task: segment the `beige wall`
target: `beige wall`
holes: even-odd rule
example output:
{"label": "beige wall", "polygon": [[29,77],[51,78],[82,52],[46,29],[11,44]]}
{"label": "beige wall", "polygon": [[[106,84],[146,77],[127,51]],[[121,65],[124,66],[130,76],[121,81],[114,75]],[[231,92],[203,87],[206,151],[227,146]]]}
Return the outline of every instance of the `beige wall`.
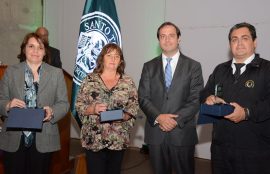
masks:
{"label": "beige wall", "polygon": [[36,27],[42,25],[42,11],[41,0],[1,0],[0,3],[0,61],[4,64],[14,64],[18,62],[17,56],[20,51],[20,45],[26,33],[34,31]]}

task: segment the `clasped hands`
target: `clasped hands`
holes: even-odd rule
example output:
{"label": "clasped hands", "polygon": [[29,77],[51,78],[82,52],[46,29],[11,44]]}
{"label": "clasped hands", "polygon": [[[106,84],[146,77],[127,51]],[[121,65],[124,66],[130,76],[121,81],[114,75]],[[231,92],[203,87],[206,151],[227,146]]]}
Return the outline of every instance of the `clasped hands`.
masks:
{"label": "clasped hands", "polygon": [[[234,112],[228,115],[227,115],[223,117],[235,123],[238,123],[246,119],[244,108],[237,103],[233,102],[229,103],[229,104],[235,107]],[[209,105],[220,104],[227,104],[222,98],[212,95],[211,95],[207,97],[205,103]]]}
{"label": "clasped hands", "polygon": [[[26,108],[26,106],[25,102],[19,99],[13,98],[15,99],[13,99],[7,103],[6,107],[6,111],[8,111],[12,108],[15,107],[22,108]],[[45,122],[46,122],[50,121],[53,117],[53,112],[52,108],[48,106],[44,106],[43,108],[45,111],[45,116],[43,120]]]}
{"label": "clasped hands", "polygon": [[171,131],[173,129],[177,126],[177,121],[175,120],[178,116],[179,115],[171,114],[160,114],[156,119],[156,120],[159,124],[159,127],[162,131],[167,132]]}

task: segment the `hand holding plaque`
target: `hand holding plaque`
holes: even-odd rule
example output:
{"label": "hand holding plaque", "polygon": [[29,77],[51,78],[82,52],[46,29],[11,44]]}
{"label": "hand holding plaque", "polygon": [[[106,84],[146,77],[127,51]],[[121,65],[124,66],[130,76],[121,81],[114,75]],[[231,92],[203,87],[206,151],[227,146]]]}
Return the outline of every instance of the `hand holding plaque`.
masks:
{"label": "hand holding plaque", "polygon": [[200,109],[199,115],[198,124],[204,124],[216,122],[219,119],[224,118],[222,117],[231,114],[234,110],[234,106],[231,105],[226,103],[221,97],[223,96],[223,85],[219,83],[215,85],[215,95],[211,95],[208,97],[207,98],[205,104],[201,104]]}

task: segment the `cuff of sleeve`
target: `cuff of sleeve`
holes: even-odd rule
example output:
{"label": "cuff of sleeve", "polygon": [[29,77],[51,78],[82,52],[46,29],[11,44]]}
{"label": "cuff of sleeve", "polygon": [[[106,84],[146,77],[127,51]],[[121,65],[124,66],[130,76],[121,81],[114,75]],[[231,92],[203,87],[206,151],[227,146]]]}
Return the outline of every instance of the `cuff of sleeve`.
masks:
{"label": "cuff of sleeve", "polygon": [[[183,127],[184,129],[185,123],[184,121],[183,118],[180,118],[178,117],[176,121],[177,121],[177,123],[178,127],[182,129]],[[178,116],[179,116],[179,115],[178,114]]]}
{"label": "cuff of sleeve", "polygon": [[184,123],[183,122],[179,122],[181,123],[178,123],[179,128],[183,128],[184,127]]}
{"label": "cuff of sleeve", "polygon": [[250,112],[248,108],[244,108],[245,116],[245,120],[249,120],[250,118]]}

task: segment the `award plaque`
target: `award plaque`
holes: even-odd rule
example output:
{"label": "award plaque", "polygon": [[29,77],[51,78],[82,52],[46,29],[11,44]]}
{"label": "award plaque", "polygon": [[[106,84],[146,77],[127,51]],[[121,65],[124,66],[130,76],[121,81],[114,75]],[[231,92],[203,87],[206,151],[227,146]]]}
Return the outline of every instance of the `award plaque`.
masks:
{"label": "award plaque", "polygon": [[120,120],[124,119],[123,118],[123,110],[119,109],[121,110],[113,110],[105,111],[100,113],[100,122],[110,122]]}
{"label": "award plaque", "polygon": [[8,114],[6,126],[7,128],[16,129],[20,129],[24,130],[31,129],[41,130],[42,129],[43,121],[45,114],[45,110],[43,109],[17,108],[11,108]]}
{"label": "award plaque", "polygon": [[217,104],[213,105],[201,104],[198,121],[198,124],[202,124],[213,123],[227,115],[231,114],[234,110],[234,106],[227,104]]}

